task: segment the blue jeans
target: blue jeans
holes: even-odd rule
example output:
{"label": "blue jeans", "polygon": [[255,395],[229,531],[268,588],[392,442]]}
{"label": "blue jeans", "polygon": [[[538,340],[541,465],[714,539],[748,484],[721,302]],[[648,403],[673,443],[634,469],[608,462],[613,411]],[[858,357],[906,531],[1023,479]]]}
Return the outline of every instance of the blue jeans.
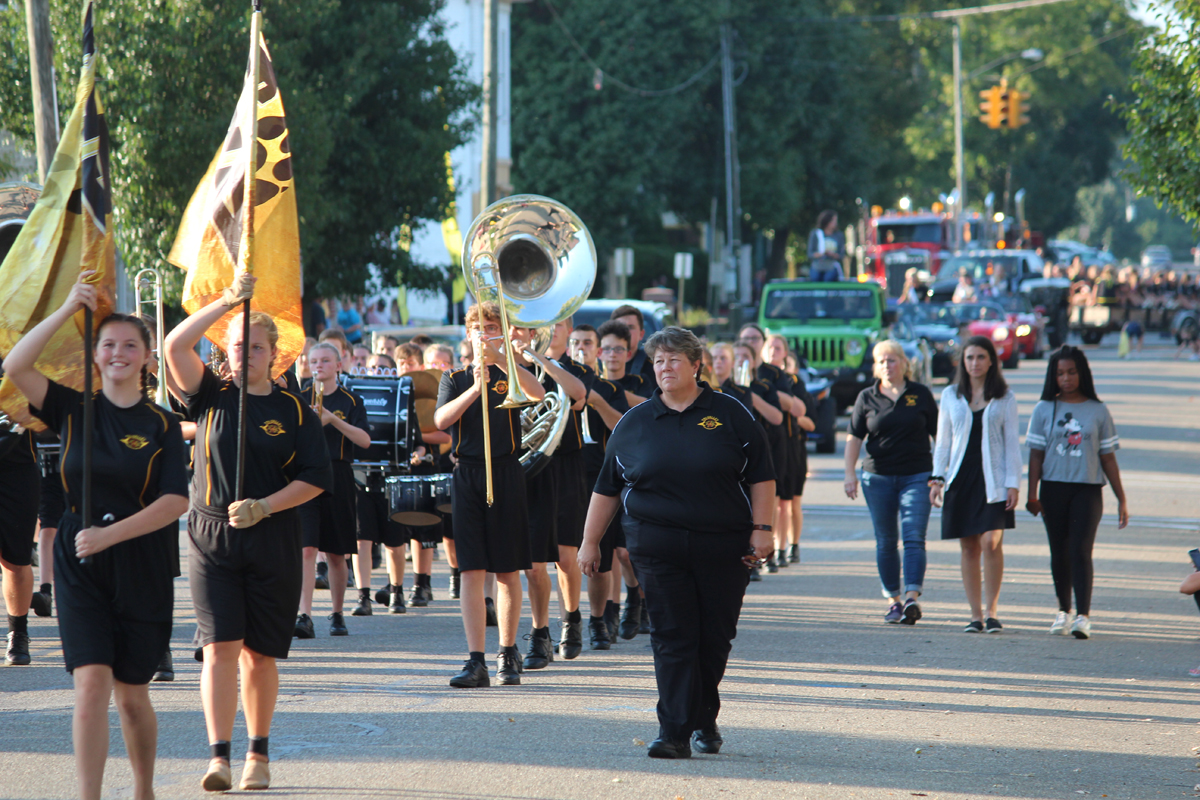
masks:
{"label": "blue jeans", "polygon": [[863,471],[861,477],[863,494],[871,515],[877,544],[876,557],[884,597],[898,597],[902,595],[898,540],[902,538],[904,550],[903,567],[905,581],[902,592],[914,591],[921,594],[926,566],[925,538],[931,508],[928,484],[931,472],[923,472],[911,475],[882,475]]}

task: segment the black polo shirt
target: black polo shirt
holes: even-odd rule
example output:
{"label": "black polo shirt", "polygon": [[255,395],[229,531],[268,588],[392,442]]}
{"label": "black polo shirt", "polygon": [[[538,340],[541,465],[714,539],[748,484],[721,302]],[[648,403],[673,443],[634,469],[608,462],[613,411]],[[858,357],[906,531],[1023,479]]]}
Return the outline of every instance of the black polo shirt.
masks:
{"label": "black polo shirt", "polygon": [[[583,446],[585,467],[589,475],[598,473],[602,465],[606,447],[611,435],[610,430],[598,411],[588,405],[587,409],[589,430],[595,443]],[[604,400],[616,411],[623,414],[630,409],[623,390],[614,383],[600,378],[588,367],[589,378],[585,382],[589,389]]]}
{"label": "black polo shirt", "polygon": [[[321,405],[340,419],[348,422],[353,426],[369,432],[369,424],[363,400],[359,395],[339,385],[334,392],[323,396]],[[347,462],[354,460],[356,447],[348,438],[332,424],[322,426],[331,460]],[[313,404],[313,389],[311,384],[299,392],[301,397],[310,408]]]}
{"label": "black polo shirt", "polygon": [[[581,421],[582,411],[569,410],[570,419],[568,419],[560,442],[555,452],[559,454],[568,454],[580,451],[583,446],[583,439],[581,429]],[[564,356],[555,360],[565,371],[577,378],[587,386],[592,378],[587,377],[591,371],[568,357]],[[559,386],[547,374],[543,383],[548,392],[557,392]]]}
{"label": "black polo shirt", "polygon": [[911,475],[932,470],[931,438],[937,435],[938,405],[929,388],[921,384],[909,381],[895,403],[880,391],[878,382],[860,392],[853,409],[848,433],[865,441],[866,454],[863,460],[863,470],[882,475]]}
{"label": "black polo shirt", "polygon": [[652,378],[646,379],[643,375],[627,371],[623,377],[612,382],[619,386],[622,389],[640,397],[649,398],[657,389],[656,379]]}
{"label": "black polo shirt", "polygon": [[626,375],[633,374],[638,375],[643,378],[650,387],[656,387],[656,377],[654,371],[653,363],[644,350],[640,342],[633,357],[626,364]]}
{"label": "black polo shirt", "polygon": [[748,531],[753,524],[749,485],[774,479],[775,475],[765,435],[750,413],[733,397],[715,392],[702,382],[701,391],[695,402],[681,413],[664,405],[660,391],[625,414],[611,436],[594,492],[608,496],[620,496],[625,513],[639,521],[697,531],[738,533]]}
{"label": "black polo shirt", "polygon": [[[793,380],[792,395],[803,402],[806,410],[804,416],[815,422],[816,418],[816,402],[806,388],[805,383],[796,376],[792,376]],[[807,441],[807,432],[792,418],[792,436],[803,441]]]}
{"label": "black polo shirt", "polygon": [[773,406],[779,408],[778,393],[768,382],[760,380],[754,380],[749,387],[741,387],[734,383],[731,379],[727,379],[720,387],[715,390],[733,397],[743,404],[759,424],[766,431],[771,427],[764,417],[754,408],[752,395],[757,395]]}
{"label": "black polo shirt", "polygon": [[[492,457],[497,458],[516,455],[521,449],[520,409],[502,409],[498,407],[505,399],[508,388],[508,376],[496,365],[488,365],[488,406]],[[483,435],[483,415],[478,397],[451,427],[452,451],[460,461],[478,466],[484,463],[485,451]],[[442,374],[437,403],[439,408],[470,390],[474,382],[473,369],[468,368]]]}

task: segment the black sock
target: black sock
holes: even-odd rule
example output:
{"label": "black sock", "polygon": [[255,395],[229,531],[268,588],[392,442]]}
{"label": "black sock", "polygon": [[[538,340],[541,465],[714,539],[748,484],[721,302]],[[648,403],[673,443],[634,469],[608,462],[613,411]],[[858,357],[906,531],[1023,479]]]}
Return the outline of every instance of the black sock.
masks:
{"label": "black sock", "polygon": [[547,627],[533,629],[533,634],[534,638],[550,639],[550,629],[547,625]]}
{"label": "black sock", "polygon": [[229,760],[231,751],[231,746],[229,741],[222,740],[216,742],[210,743],[210,758],[221,758]]}
{"label": "black sock", "polygon": [[48,596],[52,594],[52,584],[48,583],[42,583],[40,587],[40,592]]}
{"label": "black sock", "polygon": [[27,629],[28,615],[15,616],[10,614],[8,617],[8,628],[10,632],[27,633]]}
{"label": "black sock", "polygon": [[613,601],[609,600],[606,604],[605,613],[606,617],[610,612],[615,613],[619,612],[619,604]]}
{"label": "black sock", "polygon": [[369,600],[371,593],[370,587],[367,588],[359,589],[360,600]]}
{"label": "black sock", "polygon": [[639,586],[631,586],[626,583],[626,603],[628,603],[635,598],[639,598]]}
{"label": "black sock", "polygon": [[[577,623],[581,621],[581,612],[577,609],[567,613],[567,622],[572,623]],[[1197,596],[1200,596],[1199,592]]]}
{"label": "black sock", "polygon": [[454,578],[458,578],[460,574],[460,570],[457,568],[451,568],[451,576]]}
{"label": "black sock", "polygon": [[247,755],[252,754],[268,756],[268,737],[255,737],[251,736],[249,740]]}
{"label": "black sock", "polygon": [[605,617],[601,616],[589,616],[589,619],[594,622],[595,621],[603,621]]}
{"label": "black sock", "polygon": [[469,656],[470,660],[482,664],[486,664],[486,660],[484,652],[470,651]]}
{"label": "black sock", "polygon": [[415,578],[415,584],[419,587],[431,587],[431,575],[426,574],[416,573]]}

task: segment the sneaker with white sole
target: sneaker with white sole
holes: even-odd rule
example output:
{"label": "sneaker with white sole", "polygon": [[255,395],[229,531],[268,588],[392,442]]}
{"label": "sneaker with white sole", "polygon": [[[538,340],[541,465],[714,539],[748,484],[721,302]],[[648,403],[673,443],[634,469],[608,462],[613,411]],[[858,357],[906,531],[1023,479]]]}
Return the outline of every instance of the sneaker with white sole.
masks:
{"label": "sneaker with white sole", "polygon": [[1069,616],[1067,612],[1059,611],[1056,616],[1054,621],[1050,627],[1049,634],[1056,635],[1060,635],[1068,633]]}
{"label": "sneaker with white sole", "polygon": [[1082,615],[1077,615],[1071,627],[1070,633],[1077,639],[1086,639],[1090,638],[1091,629],[1090,622],[1086,616]]}

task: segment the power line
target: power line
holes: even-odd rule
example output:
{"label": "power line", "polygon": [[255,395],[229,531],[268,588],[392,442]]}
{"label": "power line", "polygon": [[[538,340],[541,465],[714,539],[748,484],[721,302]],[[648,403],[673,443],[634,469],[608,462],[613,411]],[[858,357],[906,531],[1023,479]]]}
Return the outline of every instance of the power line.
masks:
{"label": "power line", "polygon": [[569,42],[584,61],[612,84],[628,92],[644,97],[658,97],[671,95],[684,91],[698,81],[721,60],[719,49],[702,68],[683,82],[667,89],[645,89],[633,86],[618,79],[606,71],[591,57],[575,38],[565,23],[551,0],[542,0]]}
{"label": "power line", "polygon": [[1058,55],[1049,57],[1023,71],[1011,77],[1014,79],[1030,73],[1044,67],[1059,63],[1071,57],[1079,54],[1126,34],[1135,29],[1132,25],[1125,28],[1086,43],[1076,48]]}
{"label": "power line", "polygon": [[1016,0],[1011,2],[956,9],[948,9],[936,11],[893,14],[825,17],[772,17],[777,21],[813,23],[849,23],[896,22],[915,19],[956,19],[964,17],[1003,12],[1063,3],[1073,0]]}

